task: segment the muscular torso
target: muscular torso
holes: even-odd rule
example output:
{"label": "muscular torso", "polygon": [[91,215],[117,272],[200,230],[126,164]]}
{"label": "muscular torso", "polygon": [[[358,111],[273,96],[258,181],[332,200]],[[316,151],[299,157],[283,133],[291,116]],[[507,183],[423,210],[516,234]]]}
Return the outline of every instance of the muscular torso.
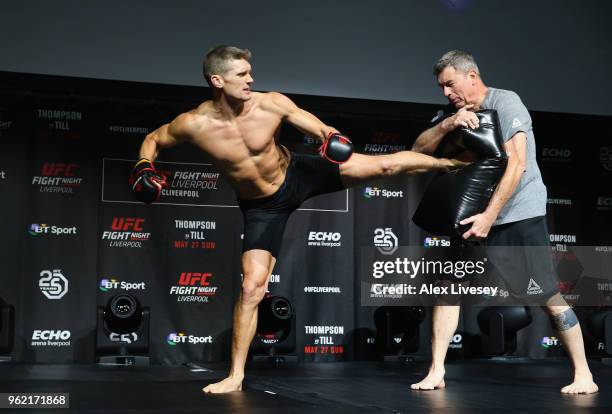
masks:
{"label": "muscular torso", "polygon": [[207,101],[189,113],[190,132],[189,138],[192,143],[210,156],[233,186],[241,199],[252,199],[264,197],[275,193],[284,180],[290,155],[288,151],[275,142],[282,120],[282,115],[268,105],[266,94],[254,93],[252,98],[245,103],[244,109],[240,115],[230,120],[218,112],[211,101]]}

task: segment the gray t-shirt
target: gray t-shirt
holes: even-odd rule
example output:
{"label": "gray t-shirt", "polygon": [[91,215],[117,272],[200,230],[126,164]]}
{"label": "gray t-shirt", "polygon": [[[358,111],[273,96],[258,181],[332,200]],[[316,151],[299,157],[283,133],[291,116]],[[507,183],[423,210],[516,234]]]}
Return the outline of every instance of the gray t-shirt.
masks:
{"label": "gray t-shirt", "polygon": [[536,149],[531,118],[529,113],[516,92],[488,87],[487,95],[479,107],[483,109],[495,109],[498,114],[502,134],[504,142],[508,142],[517,132],[524,132],[527,138],[526,159],[526,169],[517,187],[511,197],[502,209],[493,225],[514,222],[534,217],[546,215],[547,192],[536,160]]}

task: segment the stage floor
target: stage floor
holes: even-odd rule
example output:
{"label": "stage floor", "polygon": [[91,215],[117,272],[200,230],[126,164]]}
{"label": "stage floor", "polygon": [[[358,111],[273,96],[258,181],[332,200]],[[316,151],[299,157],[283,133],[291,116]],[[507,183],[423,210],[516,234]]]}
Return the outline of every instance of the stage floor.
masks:
{"label": "stage floor", "polygon": [[251,365],[243,392],[221,395],[205,395],[200,390],[205,384],[222,378],[226,372],[227,364],[198,364],[211,371],[195,371],[185,366],[174,367],[154,366],[147,368],[85,365],[33,365],[0,363],[0,393],[61,392],[70,394],[70,409],[0,409],[0,414],[7,412],[62,413],[273,413],[310,413],[314,411],[329,413],[482,413],[496,411],[517,413],[612,412],[612,368],[597,361],[589,362],[601,391],[591,395],[561,395],[558,390],[568,383],[571,375],[569,361],[519,361],[465,360],[447,364],[446,389],[434,391],[411,391],[409,387],[426,373],[428,364],[424,362],[408,364],[365,362],[319,363],[287,363],[281,366]]}

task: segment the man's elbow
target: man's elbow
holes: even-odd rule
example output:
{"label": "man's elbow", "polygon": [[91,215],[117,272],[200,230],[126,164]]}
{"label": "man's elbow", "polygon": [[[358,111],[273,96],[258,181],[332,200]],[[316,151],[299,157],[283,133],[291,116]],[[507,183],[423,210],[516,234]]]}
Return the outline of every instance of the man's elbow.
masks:
{"label": "man's elbow", "polygon": [[526,171],[526,164],[524,160],[520,160],[515,157],[509,157],[508,160],[508,167],[513,174],[519,180]]}
{"label": "man's elbow", "polygon": [[167,133],[169,124],[165,124],[146,135],[145,139],[148,143],[157,147],[164,147],[165,145],[163,137]]}
{"label": "man's elbow", "polygon": [[144,139],[143,145],[157,147],[157,136],[156,131],[154,131],[152,132],[147,134]]}

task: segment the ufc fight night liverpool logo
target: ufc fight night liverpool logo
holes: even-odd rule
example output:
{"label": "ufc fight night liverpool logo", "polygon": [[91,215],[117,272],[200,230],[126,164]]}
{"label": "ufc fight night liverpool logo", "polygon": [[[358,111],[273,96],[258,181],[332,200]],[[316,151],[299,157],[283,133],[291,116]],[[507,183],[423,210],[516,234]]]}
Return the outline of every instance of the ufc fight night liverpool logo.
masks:
{"label": "ufc fight night liverpool logo", "polygon": [[149,241],[151,233],[150,232],[146,232],[144,227],[145,219],[137,217],[113,217],[110,231],[104,231],[102,235],[102,240],[109,240],[109,247],[118,247],[141,248],[143,242]]}
{"label": "ufc fight night liverpool logo", "polygon": [[75,163],[55,163],[45,162],[42,166],[40,175],[34,176],[33,175],[31,184],[38,186],[40,192],[59,193],[73,194],[82,184],[83,178],[77,176],[77,171],[78,165]]}

